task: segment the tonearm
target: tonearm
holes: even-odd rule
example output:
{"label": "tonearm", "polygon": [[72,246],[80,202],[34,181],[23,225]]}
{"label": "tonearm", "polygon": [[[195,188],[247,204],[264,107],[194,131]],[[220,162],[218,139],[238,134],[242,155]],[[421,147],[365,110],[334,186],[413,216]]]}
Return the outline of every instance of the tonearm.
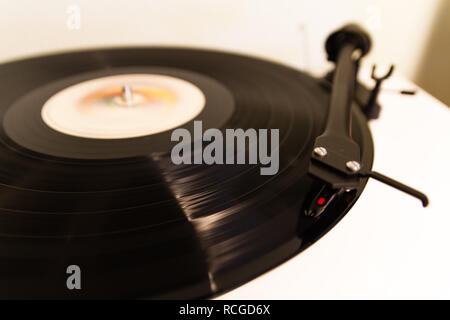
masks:
{"label": "tonearm", "polygon": [[[429,201],[425,194],[380,173],[371,170],[362,166],[360,158],[360,147],[351,137],[351,120],[352,114],[351,110],[354,98],[354,94],[357,83],[357,73],[360,60],[370,49],[371,44],[370,36],[357,25],[348,25],[333,33],[326,42],[326,48],[329,60],[335,62],[336,66],[333,79],[330,105],[325,129],[321,135],[316,138],[310,162],[309,173],[327,184],[331,189],[337,192],[356,189],[360,184],[360,177],[370,177],[406,193],[420,200],[425,208]],[[386,79],[393,72],[393,66],[385,76],[377,78],[372,74],[377,83],[368,101],[372,105],[376,105],[376,99],[382,80]]]}

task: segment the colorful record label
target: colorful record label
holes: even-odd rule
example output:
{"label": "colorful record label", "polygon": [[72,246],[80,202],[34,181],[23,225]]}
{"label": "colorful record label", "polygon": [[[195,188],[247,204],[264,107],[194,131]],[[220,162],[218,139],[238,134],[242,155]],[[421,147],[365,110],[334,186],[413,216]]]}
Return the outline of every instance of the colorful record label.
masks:
{"label": "colorful record label", "polygon": [[64,89],[52,96],[44,105],[41,112],[42,119],[46,125],[59,132],[77,137],[103,139],[117,139],[138,137],[163,132],[180,126],[196,117],[203,109],[205,105],[205,97],[201,90],[190,82],[170,76],[154,74],[127,74],[99,78],[82,82]]}

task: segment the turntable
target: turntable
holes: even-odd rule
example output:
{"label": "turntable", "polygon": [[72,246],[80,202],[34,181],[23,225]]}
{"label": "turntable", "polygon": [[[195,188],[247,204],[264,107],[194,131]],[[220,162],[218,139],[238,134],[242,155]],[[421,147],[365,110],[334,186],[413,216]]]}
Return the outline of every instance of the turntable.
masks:
{"label": "turntable", "polygon": [[[357,81],[359,64],[372,45],[369,36],[357,26],[349,25],[333,33],[326,42],[327,57],[337,65],[325,78],[316,78],[280,64],[236,54],[205,50],[157,47],[90,50],[43,56],[7,63],[0,66],[1,97],[0,194],[0,298],[78,299],[133,298],[204,298],[218,296],[257,277],[304,251],[339,223],[360,197],[368,179],[372,178],[417,198],[424,207],[429,203],[425,194],[372,169],[374,147],[368,121],[378,117],[381,109],[377,99],[383,81],[391,75],[392,69],[383,78],[372,73],[377,85],[372,89]],[[229,145],[229,129],[235,136],[243,133],[245,143]],[[182,151],[184,160],[173,160]],[[307,250],[294,259],[300,261]],[[180,136],[193,138],[186,143]],[[399,203],[404,198],[396,192]],[[270,139],[254,141],[253,137]]]}

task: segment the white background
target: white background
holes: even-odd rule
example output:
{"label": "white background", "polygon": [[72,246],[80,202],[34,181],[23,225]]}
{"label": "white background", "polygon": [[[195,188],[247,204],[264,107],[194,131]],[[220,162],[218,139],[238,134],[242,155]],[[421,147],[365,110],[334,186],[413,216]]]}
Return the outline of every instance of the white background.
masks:
{"label": "white background", "polygon": [[[432,27],[433,19],[443,0],[231,0],[79,0],[75,1],[61,0],[0,0],[0,36],[1,40],[0,61],[38,53],[90,47],[163,44],[208,47],[244,52],[267,57],[311,70],[325,67],[325,57],[323,53],[323,44],[330,31],[348,22],[357,22],[368,28],[374,39],[375,45],[367,63],[376,62],[383,65],[394,62],[406,77],[412,78],[423,53],[428,35]],[[68,28],[67,23],[71,14],[71,5],[80,9],[80,29]]]}

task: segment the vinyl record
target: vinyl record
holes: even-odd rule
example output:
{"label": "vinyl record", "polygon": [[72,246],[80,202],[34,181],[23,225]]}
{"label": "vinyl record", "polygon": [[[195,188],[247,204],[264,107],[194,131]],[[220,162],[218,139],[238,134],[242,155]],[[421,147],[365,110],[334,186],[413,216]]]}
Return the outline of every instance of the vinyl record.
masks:
{"label": "vinyl record", "polygon": [[[46,56],[11,62],[0,66],[1,125],[0,140],[0,298],[201,298],[214,296],[250,280],[302,251],[337,223],[349,209],[361,192],[366,182],[363,178],[358,189],[343,196],[332,204],[325,215],[318,220],[304,215],[304,208],[318,183],[306,173],[314,140],[324,129],[330,96],[320,80],[282,65],[244,56],[204,50],[161,48],[127,48],[76,52]],[[177,108],[192,108],[178,119],[160,120],[156,114],[153,123],[143,123],[133,114],[121,124],[119,115],[114,119],[118,124],[109,129],[97,130],[81,118],[76,126],[59,115],[58,107],[77,109],[76,101],[64,100],[64,96],[73,98],[81,85],[97,83],[100,91],[103,80],[122,76],[132,80],[141,75],[152,81],[163,78],[185,86],[177,97],[187,96],[192,106],[182,102]],[[275,175],[260,175],[260,165],[175,165],[170,157],[172,129],[183,127],[193,133],[195,120],[201,120],[204,128],[279,129],[279,169]],[[356,105],[353,109],[352,135],[360,146],[362,165],[370,169],[373,156],[373,145],[365,118]],[[69,265],[78,265],[82,271],[82,290],[68,290],[66,283]],[[157,88],[151,94],[159,107],[164,108],[164,99],[173,99]],[[88,111],[96,114],[97,119],[109,116],[94,102]]]}

